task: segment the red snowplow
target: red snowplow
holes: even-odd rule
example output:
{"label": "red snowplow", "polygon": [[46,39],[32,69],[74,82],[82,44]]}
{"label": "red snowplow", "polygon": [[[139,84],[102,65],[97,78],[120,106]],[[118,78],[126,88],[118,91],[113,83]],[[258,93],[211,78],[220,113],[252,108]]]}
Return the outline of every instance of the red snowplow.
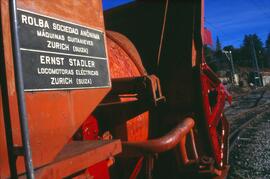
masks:
{"label": "red snowplow", "polygon": [[204,2],[200,0],[182,1],[174,0],[158,1],[138,0],[103,12],[101,0],[92,1],[82,0],[78,1],[66,0],[53,1],[31,0],[1,0],[1,64],[0,153],[0,178],[156,178],[186,176],[222,176],[228,170],[228,123],[223,113],[225,101],[231,97],[214,73],[207,65],[203,56],[203,47],[204,25],[203,20]]}

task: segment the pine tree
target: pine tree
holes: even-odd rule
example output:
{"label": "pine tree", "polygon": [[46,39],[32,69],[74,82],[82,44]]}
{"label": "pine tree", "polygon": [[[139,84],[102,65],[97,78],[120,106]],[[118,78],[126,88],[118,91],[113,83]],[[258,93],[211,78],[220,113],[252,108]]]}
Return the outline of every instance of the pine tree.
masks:
{"label": "pine tree", "polygon": [[221,51],[222,51],[222,48],[221,43],[218,36],[217,35],[216,44],[216,52]]}
{"label": "pine tree", "polygon": [[221,65],[222,63],[222,48],[221,43],[218,36],[217,35],[216,42],[216,48],[213,52],[214,56],[213,54],[213,58],[216,64],[216,69],[217,69],[223,65]]}
{"label": "pine tree", "polygon": [[267,67],[270,67],[270,34],[269,32],[267,39],[265,43],[265,62]]}
{"label": "pine tree", "polygon": [[217,37],[216,42],[215,59],[216,58],[219,62],[222,57],[222,47],[221,43],[219,39],[219,37]]}
{"label": "pine tree", "polygon": [[266,49],[270,52],[270,33],[269,33],[266,41],[265,44]]}
{"label": "pine tree", "polygon": [[254,66],[252,58],[253,58],[252,55],[253,48],[252,41],[253,41],[254,46],[259,65],[261,68],[263,65],[263,44],[259,37],[258,38],[257,34],[252,34],[248,35],[245,35],[243,42],[243,44],[241,47],[241,65],[243,66],[247,66],[251,67]]}

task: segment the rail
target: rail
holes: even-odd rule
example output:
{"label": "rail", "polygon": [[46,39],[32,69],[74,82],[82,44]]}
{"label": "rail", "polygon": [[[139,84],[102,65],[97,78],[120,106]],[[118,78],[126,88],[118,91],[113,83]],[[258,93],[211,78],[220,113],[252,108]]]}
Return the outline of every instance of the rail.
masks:
{"label": "rail", "polygon": [[241,120],[237,127],[235,127],[229,136],[229,146],[230,144],[229,150],[232,151],[236,142],[237,138],[242,134],[243,130],[247,127],[255,120],[259,110],[260,115],[261,114],[267,113],[269,111],[265,110],[265,109],[269,108],[270,104],[270,103],[266,103],[261,105],[258,105],[261,100],[263,97],[266,91],[264,90],[263,90],[258,98],[257,98],[252,107],[238,114],[235,118],[240,118],[240,120],[242,115],[244,119],[245,117],[245,120]]}

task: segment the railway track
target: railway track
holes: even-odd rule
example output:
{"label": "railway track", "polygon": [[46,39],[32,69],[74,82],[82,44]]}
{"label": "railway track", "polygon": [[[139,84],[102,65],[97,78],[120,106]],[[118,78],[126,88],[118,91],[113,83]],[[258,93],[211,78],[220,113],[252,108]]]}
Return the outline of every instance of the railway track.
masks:
{"label": "railway track", "polygon": [[[268,112],[270,112],[268,110],[270,107],[270,102],[266,102],[262,104],[260,104],[261,100],[263,99],[265,94],[267,90],[264,90],[260,89],[260,90],[252,92],[251,94],[246,94],[246,96],[241,96],[241,98],[239,98],[237,102],[240,108],[235,108],[236,114],[232,115],[233,116],[227,115],[230,118],[234,118],[230,122],[231,127],[231,131],[229,136],[230,152],[234,147],[235,143],[239,136],[245,129],[247,127],[255,120],[261,115],[263,115]],[[244,104],[249,104],[247,105],[242,105]]]}
{"label": "railway track", "polygon": [[229,136],[229,142],[230,146],[229,151],[233,150],[235,144],[238,138],[245,130],[245,129],[251,125],[253,124],[250,124],[259,118],[260,118],[260,116],[270,113],[269,109],[270,107],[270,103],[269,103],[262,105],[255,108],[247,112],[244,112],[241,114],[240,115],[245,117],[240,118],[238,122],[237,120],[237,124],[232,125],[232,131]]}
{"label": "railway track", "polygon": [[[261,90],[247,96],[243,96],[239,99],[238,104],[245,103],[249,105],[239,107],[241,109],[235,108],[236,112],[231,115],[230,121],[231,125],[231,132],[229,136],[230,152],[230,164],[231,166],[228,178],[270,178],[269,170],[270,162],[269,158],[270,154],[270,142],[269,138],[270,130],[270,91],[266,90]],[[237,110],[239,111],[237,114]]]}

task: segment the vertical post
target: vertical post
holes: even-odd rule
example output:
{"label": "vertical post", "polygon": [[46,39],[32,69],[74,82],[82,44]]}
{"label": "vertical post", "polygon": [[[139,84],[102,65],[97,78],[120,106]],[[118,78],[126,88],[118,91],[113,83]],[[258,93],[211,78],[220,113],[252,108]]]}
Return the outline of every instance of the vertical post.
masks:
{"label": "vertical post", "polygon": [[260,72],[258,64],[257,56],[256,53],[253,39],[251,39],[251,43],[252,51],[253,58],[256,70],[256,76],[255,79],[257,84],[257,79],[259,79],[259,86],[262,86],[261,81]]}
{"label": "vertical post", "polygon": [[234,76],[236,74],[235,71],[234,63],[232,53],[233,52],[229,51],[230,55],[231,67],[232,65],[232,72]]}
{"label": "vertical post", "polygon": [[235,67],[233,58],[232,51],[228,51],[230,52],[231,65],[232,67],[233,77],[235,85],[239,86],[237,85],[239,85],[239,80],[235,70]]}
{"label": "vertical post", "polygon": [[28,121],[26,111],[26,109],[24,91],[24,85],[23,78],[22,65],[20,48],[19,41],[19,37],[17,25],[18,24],[17,9],[16,0],[9,0],[9,7],[11,24],[12,40],[12,47],[14,66],[15,75],[16,89],[18,101],[19,116],[20,122],[22,140],[24,153],[24,159],[26,170],[27,178],[30,179],[34,179],[34,174],[32,158],[30,145],[29,134],[28,125]]}
{"label": "vertical post", "polygon": [[[232,71],[231,70],[232,74],[231,76],[233,84],[236,84],[235,73],[236,75],[235,70],[234,64],[233,60],[232,53],[233,52],[229,51],[222,50],[222,51],[226,56],[231,65]],[[228,55],[229,54],[231,55]]]}

